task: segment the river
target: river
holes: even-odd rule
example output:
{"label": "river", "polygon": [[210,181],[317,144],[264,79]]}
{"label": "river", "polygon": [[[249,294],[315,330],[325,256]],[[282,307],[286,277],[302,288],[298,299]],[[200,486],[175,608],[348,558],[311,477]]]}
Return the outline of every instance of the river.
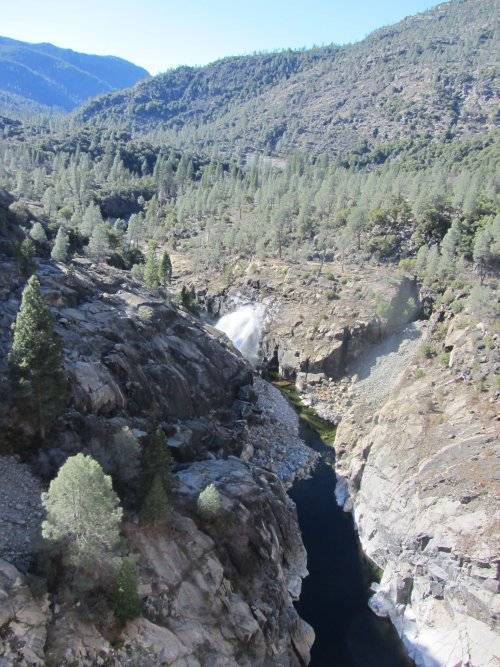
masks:
{"label": "river", "polygon": [[[369,581],[351,515],[344,512],[336,503],[335,494],[336,477],[333,467],[326,462],[334,458],[333,452],[310,427],[303,426],[301,435],[306,444],[321,454],[322,458],[309,479],[296,481],[288,494],[295,501],[303,540],[307,552],[309,574],[303,582],[301,595],[297,605],[298,614],[314,628],[316,639],[312,648],[310,667],[411,667],[415,664],[410,659],[390,620],[377,617],[368,607]],[[230,337],[234,344],[251,363],[255,364],[258,359],[260,341],[266,309],[262,304],[246,304],[219,320],[216,326]]]}
{"label": "river", "polygon": [[[307,551],[309,576],[303,581],[302,592],[296,607],[299,615],[314,628],[316,639],[312,649],[310,667],[411,667],[415,664],[410,659],[390,620],[377,617],[367,606],[369,581],[351,516],[343,511],[337,504],[335,498],[335,486],[336,480],[334,470],[322,459],[317,466],[311,478],[295,482],[289,493],[296,504],[303,541]],[[304,426],[301,434],[308,445],[325,456],[331,455],[331,450],[312,429]]]}

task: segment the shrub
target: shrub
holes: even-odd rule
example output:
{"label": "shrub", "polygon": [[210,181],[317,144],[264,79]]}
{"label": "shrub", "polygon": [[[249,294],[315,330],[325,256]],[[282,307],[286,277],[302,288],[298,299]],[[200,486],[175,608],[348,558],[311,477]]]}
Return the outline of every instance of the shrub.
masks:
{"label": "shrub", "polygon": [[448,367],[449,365],[450,357],[450,353],[448,352],[444,353],[439,357],[440,362],[443,366]]}
{"label": "shrub", "polygon": [[215,519],[220,514],[221,508],[221,500],[219,492],[213,484],[210,484],[199,494],[197,502],[197,508],[199,513],[202,518],[209,520]]}
{"label": "shrub", "polygon": [[436,352],[434,346],[428,343],[422,343],[419,348],[419,351],[420,355],[427,359],[429,359],[435,356]]}

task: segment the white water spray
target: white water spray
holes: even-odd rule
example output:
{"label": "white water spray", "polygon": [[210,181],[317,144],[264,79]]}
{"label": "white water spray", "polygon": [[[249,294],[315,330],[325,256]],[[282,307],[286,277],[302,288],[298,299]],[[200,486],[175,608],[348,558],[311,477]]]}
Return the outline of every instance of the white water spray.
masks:
{"label": "white water spray", "polygon": [[216,323],[216,328],[226,334],[245,358],[254,366],[257,364],[259,357],[259,348],[262,332],[266,306],[261,303],[256,304],[248,304],[241,307],[235,311],[224,316]]}

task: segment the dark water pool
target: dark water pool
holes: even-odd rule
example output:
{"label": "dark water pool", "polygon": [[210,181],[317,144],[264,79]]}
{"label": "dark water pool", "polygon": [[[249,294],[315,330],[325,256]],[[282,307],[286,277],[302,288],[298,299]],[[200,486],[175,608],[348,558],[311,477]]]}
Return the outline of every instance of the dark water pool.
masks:
{"label": "dark water pool", "polygon": [[[333,469],[323,459],[310,479],[296,482],[290,491],[290,495],[297,505],[299,522],[308,557],[309,576],[304,580],[300,599],[296,605],[298,612],[315,630],[316,639],[312,649],[310,667],[411,667],[415,664],[409,658],[400,639],[390,621],[378,617],[366,606],[369,595],[366,568],[363,563],[351,517],[335,503],[335,475]],[[314,431],[304,427],[302,435],[307,444],[327,457],[333,451],[324,444]]]}

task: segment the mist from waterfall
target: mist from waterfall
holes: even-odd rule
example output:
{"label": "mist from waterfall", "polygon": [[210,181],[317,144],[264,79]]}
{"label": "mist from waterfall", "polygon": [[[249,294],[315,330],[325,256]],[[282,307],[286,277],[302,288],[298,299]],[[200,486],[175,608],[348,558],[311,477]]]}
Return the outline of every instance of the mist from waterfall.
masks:
{"label": "mist from waterfall", "polygon": [[263,329],[266,306],[260,302],[256,304],[248,304],[240,307],[235,311],[220,318],[215,327],[226,334],[241,353],[251,364],[255,366],[259,359],[259,347]]}

